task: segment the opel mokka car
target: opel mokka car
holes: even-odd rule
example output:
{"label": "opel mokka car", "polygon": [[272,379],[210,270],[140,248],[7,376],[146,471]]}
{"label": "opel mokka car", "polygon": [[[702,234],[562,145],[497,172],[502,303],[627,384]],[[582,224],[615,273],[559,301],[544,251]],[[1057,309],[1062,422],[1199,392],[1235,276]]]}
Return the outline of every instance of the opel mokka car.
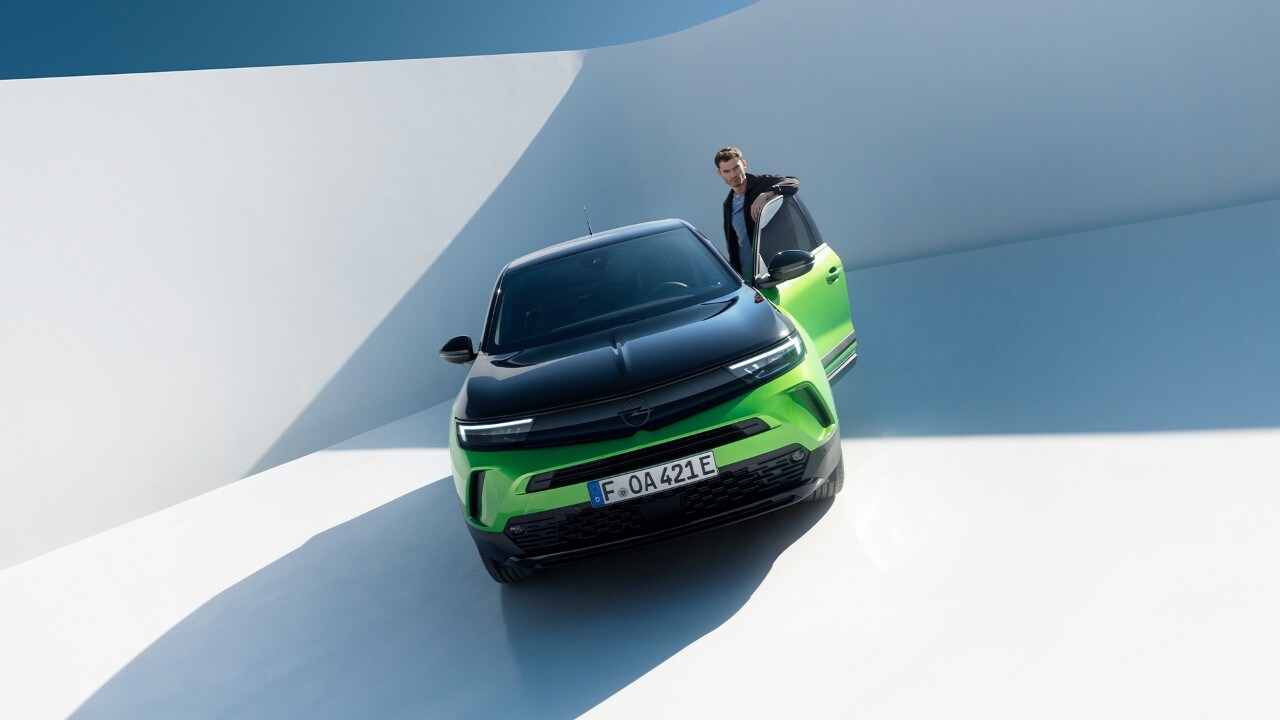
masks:
{"label": "opel mokka car", "polygon": [[798,195],[777,196],[764,208],[755,238],[757,272],[745,281],[698,230],[680,219],[651,222],[589,235],[511,261],[499,274],[478,346],[467,335],[452,339],[439,351],[445,360],[471,366],[452,410],[450,448],[454,479],[465,522],[489,575],[500,584],[523,579],[544,568],[602,556],[747,519],[803,501],[829,498],[844,484],[840,433],[830,385],[856,362],[857,350],[842,262],[820,236]]}

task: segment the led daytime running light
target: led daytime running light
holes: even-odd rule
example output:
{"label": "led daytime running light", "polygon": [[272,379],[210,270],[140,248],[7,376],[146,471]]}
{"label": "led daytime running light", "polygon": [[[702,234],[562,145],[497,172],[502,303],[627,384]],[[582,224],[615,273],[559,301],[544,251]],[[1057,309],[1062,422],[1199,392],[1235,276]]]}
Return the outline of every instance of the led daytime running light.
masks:
{"label": "led daytime running light", "polygon": [[766,375],[765,371],[781,361],[785,360],[794,353],[796,360],[803,354],[803,348],[798,336],[793,335],[783,343],[748,359],[733,364],[727,367],[733,374],[741,378],[756,378]]}
{"label": "led daytime running light", "polygon": [[533,423],[533,418],[519,420],[485,424],[468,424],[458,423],[457,429],[460,442],[465,445],[501,445],[521,442],[527,434]]}

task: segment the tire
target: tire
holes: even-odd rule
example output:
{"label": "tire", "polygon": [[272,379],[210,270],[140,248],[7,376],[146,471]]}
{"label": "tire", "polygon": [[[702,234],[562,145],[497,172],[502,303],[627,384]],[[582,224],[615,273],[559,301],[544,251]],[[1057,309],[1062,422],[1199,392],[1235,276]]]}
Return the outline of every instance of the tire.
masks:
{"label": "tire", "polygon": [[805,499],[805,502],[814,502],[828,499],[833,497],[842,490],[844,482],[843,458],[841,458],[834,471],[831,478],[818,487],[814,492]]}
{"label": "tire", "polygon": [[506,584],[513,583],[525,580],[533,576],[535,571],[512,567],[496,562],[481,554],[482,561],[487,572],[494,581],[500,584]]}

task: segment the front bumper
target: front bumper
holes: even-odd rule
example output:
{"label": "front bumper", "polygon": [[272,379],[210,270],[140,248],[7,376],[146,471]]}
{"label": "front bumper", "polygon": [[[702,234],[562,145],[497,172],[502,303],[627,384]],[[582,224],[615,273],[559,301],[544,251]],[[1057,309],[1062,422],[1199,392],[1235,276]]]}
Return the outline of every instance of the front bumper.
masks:
{"label": "front bumper", "polygon": [[821,483],[833,477],[841,456],[838,431],[813,452],[796,443],[723,467],[717,477],[634,500],[596,508],[587,502],[553,510],[512,517],[506,524],[504,532],[489,532],[467,525],[480,553],[496,562],[531,570],[584,560],[662,542],[751,518],[800,502],[813,493]]}

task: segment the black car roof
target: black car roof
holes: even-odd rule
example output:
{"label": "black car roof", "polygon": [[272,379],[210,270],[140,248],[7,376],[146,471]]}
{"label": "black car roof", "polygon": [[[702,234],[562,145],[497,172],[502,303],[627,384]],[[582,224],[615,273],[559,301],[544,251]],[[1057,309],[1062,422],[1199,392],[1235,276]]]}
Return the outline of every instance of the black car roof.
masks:
{"label": "black car roof", "polygon": [[528,254],[511,261],[503,270],[504,274],[509,271],[542,263],[549,260],[616,243],[681,228],[693,230],[691,225],[681,219],[666,219],[637,224],[613,229],[563,242]]}

